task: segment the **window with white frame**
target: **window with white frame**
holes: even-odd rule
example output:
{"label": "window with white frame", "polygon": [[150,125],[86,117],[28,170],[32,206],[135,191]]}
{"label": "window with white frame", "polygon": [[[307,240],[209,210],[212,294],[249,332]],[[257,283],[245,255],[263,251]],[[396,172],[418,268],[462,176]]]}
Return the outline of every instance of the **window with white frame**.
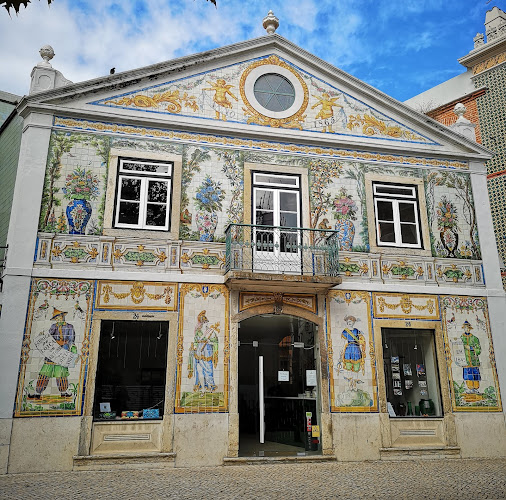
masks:
{"label": "window with white frame", "polygon": [[114,227],[118,228],[141,229],[168,231],[170,224],[170,207],[172,184],[173,162],[162,162],[147,160],[120,158],[119,162],[114,223]]}
{"label": "window with white frame", "polygon": [[420,227],[420,218],[416,185],[406,185],[391,183],[373,182],[373,190],[377,245],[391,247],[423,248]]}

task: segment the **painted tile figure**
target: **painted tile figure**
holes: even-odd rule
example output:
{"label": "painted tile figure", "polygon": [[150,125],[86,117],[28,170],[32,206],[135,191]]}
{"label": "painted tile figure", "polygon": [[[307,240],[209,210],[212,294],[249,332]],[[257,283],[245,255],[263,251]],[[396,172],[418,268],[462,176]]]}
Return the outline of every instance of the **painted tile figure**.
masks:
{"label": "painted tile figure", "polygon": [[466,366],[463,367],[463,377],[470,392],[474,393],[478,393],[481,378],[480,371],[480,363],[479,356],[481,352],[480,340],[470,332],[473,328],[470,323],[466,320],[462,326],[464,333],[460,336],[464,346],[464,350],[466,361]]}
{"label": "painted tile figure", "polygon": [[218,338],[216,332],[218,331],[219,323],[214,324],[209,327],[206,326],[209,322],[206,316],[206,311],[202,310],[198,316],[194,336],[194,340],[191,344],[188,361],[188,378],[195,376],[194,392],[201,391],[204,387],[204,392],[214,392],[217,388],[214,379],[214,369],[217,365],[218,359]]}
{"label": "painted tile figure", "polygon": [[315,118],[323,120],[323,132],[327,132],[327,126],[329,133],[333,133],[332,125],[333,121],[333,107],[337,107],[342,108],[340,104],[336,103],[337,97],[331,98],[328,93],[323,93],[321,97],[317,96],[313,96],[319,100],[310,109],[315,109],[316,107],[321,106],[321,108]]}
{"label": "painted tile figure", "polygon": [[[40,371],[36,385],[35,394],[28,395],[30,399],[40,400],[44,391],[47,387],[51,378],[56,378],[56,382],[62,398],[72,397],[68,392],[67,394],[69,370],[67,366],[63,366],[58,364],[46,356],[44,359],[44,363]],[[53,308],[53,315],[50,321],[56,321],[51,326],[48,333],[56,342],[61,349],[73,353],[77,353],[77,349],[75,345],[75,331],[73,325],[66,322],[66,318],[67,312]]]}
{"label": "painted tile figure", "polygon": [[358,372],[362,369],[362,373],[365,374],[365,350],[366,342],[363,333],[356,328],[353,327],[357,320],[354,316],[347,315],[344,319],[348,327],[344,329],[341,336],[347,341],[342,356],[342,364],[344,369],[349,371]]}
{"label": "painted tile figure", "polygon": [[216,92],[213,99],[217,107],[215,110],[216,115],[216,119],[220,119],[220,114],[222,120],[226,121],[226,110],[232,108],[232,104],[227,98],[227,94],[237,101],[238,99],[230,90],[234,85],[227,85],[225,79],[217,79],[216,83],[208,82],[211,86],[210,88],[205,88],[202,90],[208,90]]}

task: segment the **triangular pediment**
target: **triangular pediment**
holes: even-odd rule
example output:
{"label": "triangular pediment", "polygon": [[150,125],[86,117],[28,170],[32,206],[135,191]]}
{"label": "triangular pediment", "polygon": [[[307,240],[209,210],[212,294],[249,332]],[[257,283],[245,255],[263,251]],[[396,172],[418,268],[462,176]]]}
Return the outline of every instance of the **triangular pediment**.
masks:
{"label": "triangular pediment", "polygon": [[[221,134],[227,137],[252,135],[257,139],[272,137],[284,142],[318,143],[350,148],[379,147],[397,151],[409,149],[425,154],[490,157],[488,150],[324,61],[277,35],[271,35],[256,39],[122,73],[75,84],[29,96],[27,102],[53,106],[55,114],[63,116],[68,112],[75,116],[84,111],[88,119],[113,123],[136,124],[148,127]],[[278,75],[289,83],[275,89],[280,108],[271,109],[267,100],[255,86],[265,75]],[[283,103],[289,96],[292,100],[284,108]]]}
{"label": "triangular pediment", "polygon": [[[209,120],[224,121],[231,123],[260,125],[278,128],[295,129],[319,133],[323,132],[355,137],[372,137],[396,141],[426,144],[438,144],[428,137],[327,81],[298,67],[287,59],[274,54],[268,54],[263,57],[250,59],[231,65],[219,67],[188,77],[174,79],[89,102],[87,104],[106,107]],[[276,81],[270,88],[267,80],[267,90],[271,89],[271,93],[255,92],[254,85],[259,76],[279,74],[290,83],[276,93]],[[278,108],[284,104],[276,101],[279,95],[281,101],[292,98],[289,92],[293,92],[294,104],[284,112],[268,110],[269,106]],[[276,102],[274,107],[266,101],[270,98]]]}

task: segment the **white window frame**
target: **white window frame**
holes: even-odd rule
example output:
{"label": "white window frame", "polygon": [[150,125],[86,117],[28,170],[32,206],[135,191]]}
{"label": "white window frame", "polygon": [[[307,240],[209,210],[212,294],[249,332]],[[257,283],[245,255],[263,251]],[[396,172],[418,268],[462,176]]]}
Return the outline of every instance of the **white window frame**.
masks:
{"label": "white window frame", "polygon": [[[166,162],[134,159],[130,158],[119,158],[118,179],[116,189],[116,198],[114,222],[114,227],[122,229],[142,229],[152,231],[169,231],[170,227],[171,206],[172,192],[172,179],[174,166],[173,162]],[[122,200],[121,195],[121,191],[122,179],[136,179],[141,181],[138,224],[122,223],[119,222],[120,211],[119,209],[121,201],[135,203],[135,200]],[[165,203],[157,202],[149,202],[150,204],[165,205],[166,209],[164,226],[155,226],[146,224],[147,209],[148,201],[148,187],[150,181],[163,181],[167,183],[167,198]],[[159,172],[145,172],[126,169],[123,167],[124,163],[133,163],[149,165],[162,165],[167,167],[167,173]]]}
{"label": "white window frame", "polygon": [[[373,182],[373,190],[376,238],[377,247],[390,247],[420,249],[422,248],[422,241],[419,214],[419,206],[417,194],[417,186],[406,184],[404,185]],[[394,228],[395,242],[383,242],[380,238],[380,222],[393,223]],[[378,218],[378,201],[392,203],[393,221],[383,221]],[[399,205],[401,203],[414,205],[415,222],[401,222]],[[402,240],[401,225],[414,225],[416,230],[417,243],[404,243]],[[387,188],[391,190],[397,189],[411,192],[411,194],[397,193],[381,193],[381,188]]]}

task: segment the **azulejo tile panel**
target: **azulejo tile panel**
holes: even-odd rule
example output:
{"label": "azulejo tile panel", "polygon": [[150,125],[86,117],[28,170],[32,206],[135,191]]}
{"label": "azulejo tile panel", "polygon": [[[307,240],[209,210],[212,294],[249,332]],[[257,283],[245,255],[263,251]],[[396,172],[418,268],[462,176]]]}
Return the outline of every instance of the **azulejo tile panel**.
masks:
{"label": "azulejo tile panel", "polygon": [[126,310],[132,310],[175,311],[177,308],[177,284],[173,283],[159,282],[125,281],[106,281],[99,280],[97,283],[97,289],[95,299],[95,308],[109,310],[119,309]]}
{"label": "azulejo tile panel", "polygon": [[54,117],[54,126],[58,128],[73,131],[96,132],[121,136],[125,135],[133,137],[159,139],[168,139],[177,143],[199,144],[205,146],[222,146],[245,150],[272,152],[302,156],[313,155],[320,157],[333,157],[343,159],[369,161],[373,163],[384,162],[408,166],[422,166],[455,169],[468,169],[468,163],[460,161],[405,155],[388,154],[317,146],[249,139],[245,139],[215,134],[203,134],[158,128],[144,127],[122,124],[63,117]]}
{"label": "azulejo tile panel", "polygon": [[358,291],[339,291],[329,291],[327,302],[327,339],[329,376],[331,399],[331,412],[377,412],[378,408],[375,351],[372,327],[371,308],[371,293]]}
{"label": "azulejo tile panel", "polygon": [[270,293],[257,292],[241,292],[239,302],[239,312],[254,307],[265,305],[272,305],[280,307],[284,304],[291,305],[306,310],[315,314],[317,313],[317,299],[315,295],[303,294]]}
{"label": "azulejo tile panel", "polygon": [[39,222],[39,230],[46,232],[80,235],[102,234],[105,203],[105,184],[107,176],[110,146],[110,138],[96,135],[71,132],[53,131],[51,135],[42,199],[42,203]]}
{"label": "azulejo tile panel", "polygon": [[56,279],[33,279],[31,288],[25,332],[22,347],[17,394],[14,415],[18,417],[25,416],[58,416],[81,415],[89,353],[91,312],[93,301],[93,281],[88,280]]}
{"label": "azulejo tile panel", "polygon": [[229,365],[230,348],[229,343],[229,291],[224,285],[204,284],[182,284],[180,288],[180,308],[177,353],[176,401],[175,413],[207,413],[228,411]]}
{"label": "azulejo tile panel", "polygon": [[452,296],[442,296],[441,301],[443,329],[444,333],[446,357],[451,394],[453,411],[501,411],[502,407],[497,375],[495,356],[493,347],[486,299],[482,297]]}
{"label": "azulejo tile panel", "polygon": [[[213,70],[185,78],[157,84],[153,86],[91,102],[88,104],[117,108],[206,119],[267,126],[275,128],[293,128],[310,131],[344,135],[374,137],[395,141],[432,144],[436,143],[384,114],[378,110],[281,58],[273,54]],[[295,99],[285,118],[279,114],[275,119],[269,116],[269,112],[261,106],[249,89],[256,78],[266,73],[281,73],[294,87]]]}
{"label": "azulejo tile panel", "polygon": [[374,318],[398,318],[415,319],[440,320],[439,304],[437,296],[418,294],[377,293],[373,293]]}

